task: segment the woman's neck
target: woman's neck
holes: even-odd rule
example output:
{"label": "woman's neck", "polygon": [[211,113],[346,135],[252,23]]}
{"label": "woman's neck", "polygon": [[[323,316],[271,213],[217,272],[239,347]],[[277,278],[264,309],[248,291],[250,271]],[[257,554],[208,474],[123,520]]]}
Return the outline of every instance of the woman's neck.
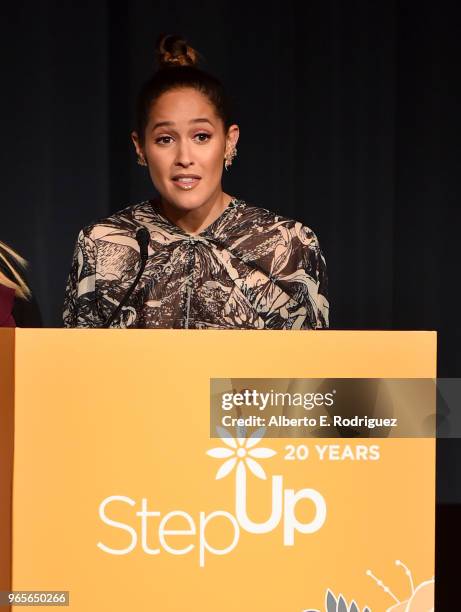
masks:
{"label": "woman's neck", "polygon": [[210,199],[201,206],[190,210],[181,209],[173,205],[162,198],[159,199],[160,208],[165,217],[173,223],[189,234],[196,235],[205,229],[217,219],[222,214],[229,204],[232,199],[232,197],[222,191]]}

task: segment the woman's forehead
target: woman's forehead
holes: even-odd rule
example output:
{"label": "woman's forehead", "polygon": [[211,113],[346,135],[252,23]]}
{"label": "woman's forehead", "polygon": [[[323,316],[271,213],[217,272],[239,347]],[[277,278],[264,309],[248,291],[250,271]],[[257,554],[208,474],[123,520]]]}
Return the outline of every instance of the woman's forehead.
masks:
{"label": "woman's forehead", "polygon": [[180,122],[190,122],[199,119],[205,119],[215,125],[217,115],[213,105],[209,100],[206,95],[192,88],[177,88],[179,89],[170,90],[162,94],[151,107],[149,115],[149,123],[166,122],[166,121],[175,123]]}

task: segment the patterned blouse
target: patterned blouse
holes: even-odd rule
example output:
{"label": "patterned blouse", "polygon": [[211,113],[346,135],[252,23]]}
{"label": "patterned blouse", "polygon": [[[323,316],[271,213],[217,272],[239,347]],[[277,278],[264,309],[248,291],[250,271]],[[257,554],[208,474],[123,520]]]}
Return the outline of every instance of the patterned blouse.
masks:
{"label": "patterned blouse", "polygon": [[302,224],[234,198],[220,216],[197,236],[190,235],[163,216],[155,200],[146,201],[126,208],[111,216],[85,228],[79,234],[67,283],[63,319],[66,327],[101,327],[110,317],[134,280],[140,267],[139,249],[136,234],[140,227],[147,227],[150,236],[147,264],[136,288],[111,327],[135,328],[296,329],[316,329],[328,327],[328,310],[326,265],[315,234]]}

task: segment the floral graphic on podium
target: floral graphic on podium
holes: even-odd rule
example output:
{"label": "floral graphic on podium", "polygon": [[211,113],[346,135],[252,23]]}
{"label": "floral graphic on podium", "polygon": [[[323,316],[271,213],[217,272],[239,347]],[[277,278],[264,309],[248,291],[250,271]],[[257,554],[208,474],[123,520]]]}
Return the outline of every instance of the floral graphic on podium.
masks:
{"label": "floral graphic on podium", "polygon": [[[325,612],[371,612],[370,608],[366,607],[361,610],[353,600],[349,606],[342,594],[337,597],[328,589],[325,595]],[[303,612],[320,612],[319,610],[309,609]]]}
{"label": "floral graphic on podium", "polygon": [[[372,578],[380,588],[396,602],[385,610],[385,612],[434,612],[434,576],[430,580],[424,581],[415,588],[412,574],[408,567],[399,560],[395,561],[396,566],[403,568],[409,580],[411,593],[409,597],[401,601],[382,580],[378,579],[371,570],[366,570],[366,575]],[[325,612],[372,612],[371,608],[365,607],[362,611],[353,600],[349,605],[341,593],[337,598],[329,588],[325,595]],[[307,609],[303,612],[322,612],[317,609]]]}
{"label": "floral graphic on podium", "polygon": [[403,568],[409,580],[411,593],[408,599],[401,601],[396,596],[384,583],[373,574],[371,570],[367,570],[366,574],[374,580],[396,603],[390,607],[386,609],[386,612],[433,612],[434,608],[434,576],[430,580],[424,581],[415,588],[412,574],[408,567],[399,560],[395,560],[395,565]]}
{"label": "floral graphic on podium", "polygon": [[267,448],[254,448],[261,441],[266,429],[262,427],[253,432],[249,438],[244,437],[245,431],[239,432],[242,437],[233,438],[227,429],[223,427],[216,427],[221,440],[227,446],[214,448],[207,451],[206,454],[217,459],[225,459],[224,463],[220,467],[216,475],[216,480],[222,479],[231,473],[235,466],[236,468],[237,479],[241,478],[245,474],[247,468],[257,477],[266,481],[266,474],[264,470],[261,466],[255,459],[264,459],[272,457],[277,454],[274,450]]}

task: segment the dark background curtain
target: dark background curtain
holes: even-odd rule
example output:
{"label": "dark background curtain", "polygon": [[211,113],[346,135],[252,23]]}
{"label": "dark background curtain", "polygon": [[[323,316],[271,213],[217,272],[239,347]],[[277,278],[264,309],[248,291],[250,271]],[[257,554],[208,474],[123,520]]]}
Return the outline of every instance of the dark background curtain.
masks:
{"label": "dark background curtain", "polygon": [[[337,0],[294,2],[152,2],[141,0],[121,2],[43,1],[39,3],[17,2],[3,7],[1,117],[3,134],[1,200],[3,210],[0,237],[30,260],[29,276],[47,326],[60,326],[63,291],[77,232],[82,226],[134,202],[152,197],[153,190],[145,170],[137,166],[130,140],[136,92],[153,68],[153,46],[160,32],[182,33],[206,58],[205,68],[222,78],[234,99],[241,132],[237,158],[223,183],[228,193],[302,221],[317,232],[328,264],[331,293],[331,327],[338,329],[423,329],[439,331],[438,370],[441,377],[461,377],[459,305],[459,98],[456,86],[459,79],[459,21],[456,3]],[[438,441],[438,503],[455,505],[461,503],[460,452],[458,441]]]}

